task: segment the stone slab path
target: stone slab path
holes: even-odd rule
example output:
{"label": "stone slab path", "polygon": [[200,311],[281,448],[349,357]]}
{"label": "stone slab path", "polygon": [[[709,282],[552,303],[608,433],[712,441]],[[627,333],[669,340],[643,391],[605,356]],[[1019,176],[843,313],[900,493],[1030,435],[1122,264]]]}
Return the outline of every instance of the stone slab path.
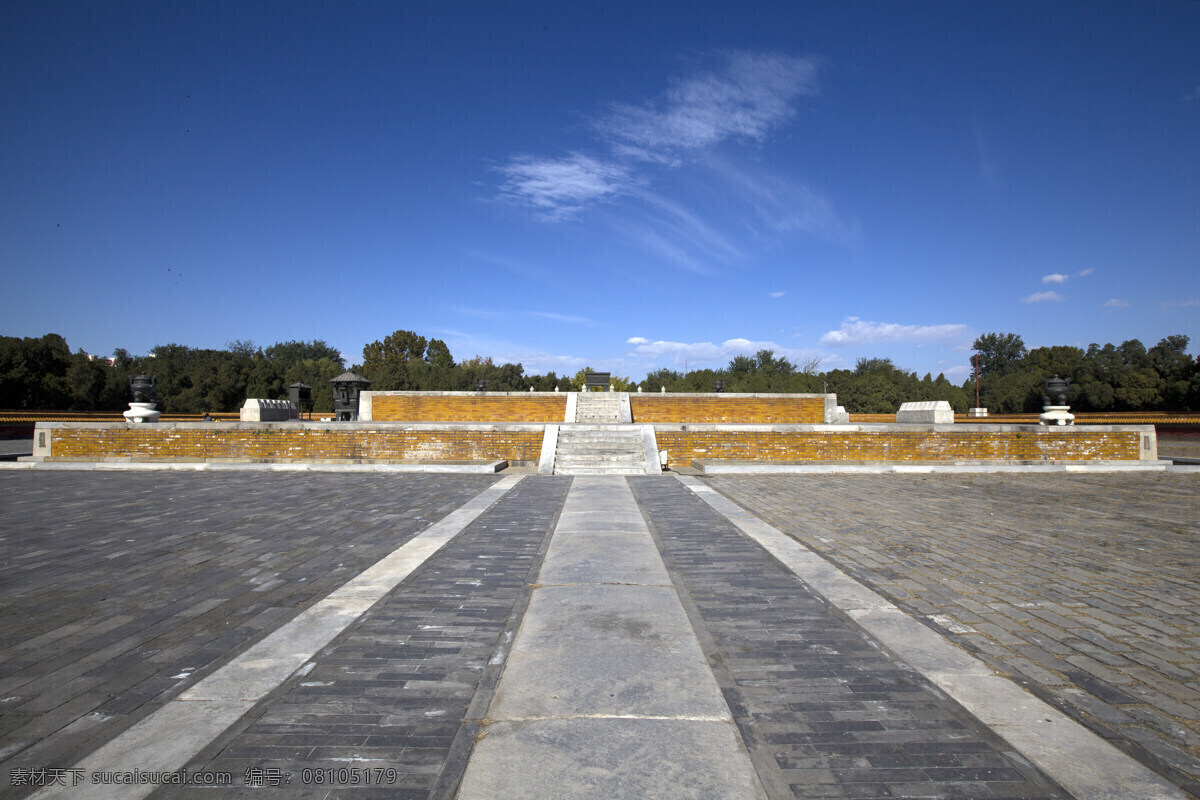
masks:
{"label": "stone slab path", "polygon": [[[1187,537],[1197,482],[1186,476],[1042,476],[1028,484],[1010,476],[849,476],[742,478],[249,474],[12,472],[0,478],[0,796],[201,798],[770,797],[1184,798],[1190,778],[1119,725],[1097,738],[1094,724],[971,637],[1001,635],[948,601],[1030,567],[1022,542],[1037,539],[1043,509],[1062,508],[1070,495],[1111,547],[1106,561],[1078,562],[1084,528],[1060,530],[1061,573],[1029,573],[1022,589],[1046,653],[1088,636],[1032,612],[1074,608],[1074,625],[1123,594],[1139,621],[1108,636],[1122,659],[1150,643],[1151,617],[1176,628],[1170,647],[1128,669],[1130,676],[1172,698],[1196,689],[1182,667],[1200,648],[1200,627],[1171,576],[1198,554]],[[1147,697],[1112,681],[1114,673],[1093,676],[1086,692],[1154,733]],[[1158,570],[1166,590],[1123,578],[1104,597],[1066,600],[1061,584],[1103,567],[1115,576]],[[952,503],[995,514],[955,540]],[[931,568],[933,550],[949,555]]]}
{"label": "stone slab path", "polygon": [[715,797],[756,799],[765,797],[727,707],[626,481],[600,478],[576,478],[564,506],[520,632],[488,712],[489,726],[477,743],[459,795],[464,800],[535,797],[621,799]]}

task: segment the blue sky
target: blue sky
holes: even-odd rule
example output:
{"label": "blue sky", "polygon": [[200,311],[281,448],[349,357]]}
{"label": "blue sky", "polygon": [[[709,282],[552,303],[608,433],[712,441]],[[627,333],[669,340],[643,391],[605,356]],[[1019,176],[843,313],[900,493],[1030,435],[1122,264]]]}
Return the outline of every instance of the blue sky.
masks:
{"label": "blue sky", "polygon": [[891,357],[901,367],[963,380],[974,336],[986,331],[1019,332],[1029,347],[1189,335],[1196,354],[1200,329],[1200,3],[1177,0],[1148,3],[805,3],[454,3],[47,3],[16,1],[0,7],[0,335],[61,333],[75,350],[143,352],[160,343],[220,348],[232,340],[324,339],[358,362],[364,344],[403,328],[446,341],[457,359],[479,354],[524,364],[528,373],[573,373],[586,364],[638,379],[654,368],[716,366],[765,347],[826,369],[850,366],[861,356]]}

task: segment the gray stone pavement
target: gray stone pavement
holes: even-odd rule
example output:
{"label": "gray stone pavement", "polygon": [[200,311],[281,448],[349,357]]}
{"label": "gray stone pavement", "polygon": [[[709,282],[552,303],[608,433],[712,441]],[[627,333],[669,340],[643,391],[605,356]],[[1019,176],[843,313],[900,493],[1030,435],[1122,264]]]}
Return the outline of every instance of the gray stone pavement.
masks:
{"label": "gray stone pavement", "polygon": [[0,789],[7,784],[14,769],[69,766],[173,697],[495,481],[497,477],[415,476],[401,480],[375,476],[249,474],[0,472]]}
{"label": "gray stone pavement", "polygon": [[1200,543],[1200,475],[1061,475],[884,476],[726,477],[704,479],[706,483],[795,538],[986,662],[1194,795],[1200,796]]}
{"label": "gray stone pavement", "polygon": [[[501,478],[496,476],[0,472],[0,795],[22,798],[34,787],[9,785],[14,770],[65,769],[213,672]],[[1198,477],[1160,475],[723,477],[700,479],[832,560],[914,614],[1183,786],[1194,778],[1146,743],[1156,742],[1186,755],[1195,747],[1155,728],[1157,694],[1191,708],[1198,637],[1192,612]],[[629,486],[768,797],[1069,797],[1009,745],[817,594],[674,477],[609,479]],[[514,646],[572,479],[527,476],[187,764],[188,770],[231,776],[226,787],[160,786],[152,797],[454,797]],[[998,648],[1055,675],[1055,666],[1037,662],[1030,645],[1068,665],[1060,684],[1038,683],[984,644],[1004,636]],[[629,739],[611,742],[612,753],[634,759],[645,749]],[[988,589],[995,595],[970,615],[965,603]],[[1095,725],[1101,705],[1115,714],[1109,728]],[[1045,521],[1073,515],[1084,521],[1058,528]],[[1011,632],[994,617],[1021,623]]]}

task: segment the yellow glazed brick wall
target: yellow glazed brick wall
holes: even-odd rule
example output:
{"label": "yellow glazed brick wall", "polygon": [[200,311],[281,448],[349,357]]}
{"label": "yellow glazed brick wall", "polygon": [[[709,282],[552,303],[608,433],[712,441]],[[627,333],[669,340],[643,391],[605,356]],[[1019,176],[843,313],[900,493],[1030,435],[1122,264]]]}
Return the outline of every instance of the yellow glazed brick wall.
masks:
{"label": "yellow glazed brick wall", "polygon": [[145,459],[258,459],[303,460],[336,459],[400,460],[424,459],[535,461],[539,458],[543,436],[541,431],[445,431],[289,429],[202,430],[186,429],[83,429],[65,428],[52,431],[51,457],[81,459],[126,458]]}
{"label": "yellow glazed brick wall", "polygon": [[667,450],[671,463],[686,464],[696,459],[779,461],[1045,461],[1138,460],[1140,456],[1140,432],[1065,433],[1049,429],[1037,432],[979,431],[877,431],[829,432],[808,431],[786,432],[747,431],[656,431],[658,448]]}
{"label": "yellow glazed brick wall", "polygon": [[731,395],[723,397],[692,397],[667,394],[642,395],[630,394],[632,418],[635,423],[725,423],[820,424],[824,422],[825,401],[823,397],[794,398],[745,395]]}
{"label": "yellow glazed brick wall", "polygon": [[531,422],[562,423],[566,408],[566,394],[556,397],[496,397],[461,395],[399,395],[377,394],[372,397],[372,421],[436,422]]}

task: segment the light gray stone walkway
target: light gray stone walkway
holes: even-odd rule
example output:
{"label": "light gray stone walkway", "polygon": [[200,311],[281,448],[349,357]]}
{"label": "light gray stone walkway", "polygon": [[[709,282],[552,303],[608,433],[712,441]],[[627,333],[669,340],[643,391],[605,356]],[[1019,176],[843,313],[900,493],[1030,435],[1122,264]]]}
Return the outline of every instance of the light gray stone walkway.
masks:
{"label": "light gray stone walkway", "polygon": [[1053,475],[714,477],[703,481],[883,596],[924,626],[941,633],[990,666],[1196,796],[1200,796],[1200,540],[1200,474],[1178,473],[1170,475]]}
{"label": "light gray stone walkway", "polygon": [[726,705],[632,494],[622,478],[575,478],[504,674],[488,712],[489,724],[477,742],[459,793],[461,800],[540,797],[571,798],[766,798]]}

